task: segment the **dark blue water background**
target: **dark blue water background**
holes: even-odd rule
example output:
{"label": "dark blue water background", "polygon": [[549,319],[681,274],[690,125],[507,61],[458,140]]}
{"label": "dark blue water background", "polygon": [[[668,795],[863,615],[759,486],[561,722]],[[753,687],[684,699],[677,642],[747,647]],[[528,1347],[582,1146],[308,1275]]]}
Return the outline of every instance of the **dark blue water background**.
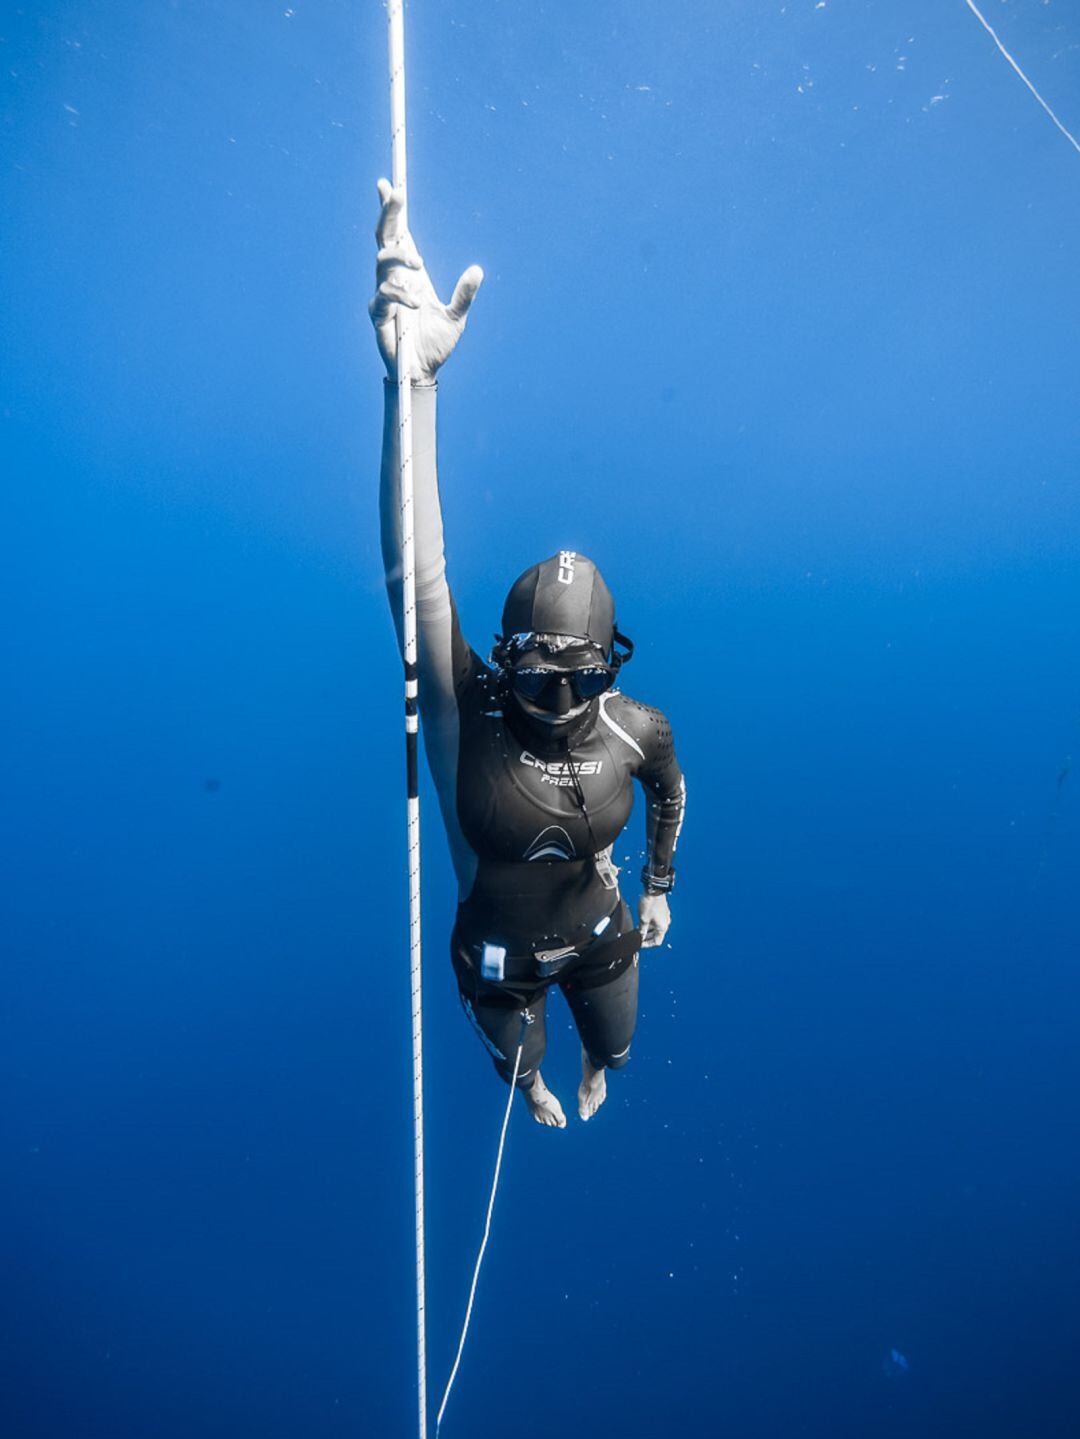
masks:
{"label": "dark blue water background", "polygon": [[[487,645],[506,584],[533,559],[572,545],[601,563],[638,650],[626,688],[671,715],[690,788],[670,949],[647,957],[636,1055],[596,1123],[550,1134],[514,1115],[493,1248],[446,1436],[1009,1436],[1076,1434],[1080,674],[1079,161],[961,1],[452,3],[409,12],[413,225],[440,288],[476,260],[488,276],[442,386],[442,468],[452,580],[472,642]],[[376,3],[71,2],[6,6],[2,22],[4,647],[1,1428],[12,1439],[413,1434],[411,1127],[399,669],[381,586],[375,499],[382,385],[368,319],[376,177],[389,167],[383,13]],[[453,904],[448,862],[429,801],[426,883],[431,1386],[447,1371],[477,1237],[504,1092],[458,1011],[444,948]],[[985,0],[1000,33],[1064,121],[1080,129],[1080,18],[1067,0]],[[577,1056],[560,1007],[547,1074],[569,1101]]]}

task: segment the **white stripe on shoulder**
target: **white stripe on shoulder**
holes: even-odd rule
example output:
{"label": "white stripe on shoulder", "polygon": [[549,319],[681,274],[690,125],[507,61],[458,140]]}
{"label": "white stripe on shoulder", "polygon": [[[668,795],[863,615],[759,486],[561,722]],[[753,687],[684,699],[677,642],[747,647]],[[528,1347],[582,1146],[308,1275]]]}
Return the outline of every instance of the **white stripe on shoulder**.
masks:
{"label": "white stripe on shoulder", "polygon": [[608,715],[606,707],[607,701],[611,698],[611,694],[603,694],[599,701],[601,717],[610,729],[629,746],[644,760],[645,756],[643,750],[631,736]]}
{"label": "white stripe on shoulder", "polygon": [[686,789],[685,778],[681,777],[679,787],[679,800],[680,804],[679,813],[675,834],[672,845],[673,854],[676,849],[683,824],[685,816],[686,802]]}

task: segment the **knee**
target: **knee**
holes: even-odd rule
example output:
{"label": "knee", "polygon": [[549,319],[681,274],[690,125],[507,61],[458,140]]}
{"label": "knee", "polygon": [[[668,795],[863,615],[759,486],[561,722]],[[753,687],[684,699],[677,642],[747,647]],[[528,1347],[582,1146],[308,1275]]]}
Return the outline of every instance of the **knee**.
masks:
{"label": "knee", "polygon": [[[530,1090],[533,1086],[537,1077],[538,1069],[531,1069],[520,1074],[518,1078],[516,1087],[521,1090],[526,1091]],[[511,1076],[507,1076],[508,1082]]]}
{"label": "knee", "polygon": [[590,1062],[595,1069],[605,1068],[614,1070],[623,1068],[629,1061],[630,1055],[630,1045],[617,1054],[611,1054],[600,1056],[589,1055]]}
{"label": "knee", "polygon": [[[523,1065],[518,1075],[516,1083],[517,1088],[524,1091],[531,1089],[537,1077],[538,1069],[536,1065],[527,1068]],[[513,1064],[509,1064],[504,1061],[494,1060],[495,1068],[501,1079],[509,1085],[513,1078]]]}

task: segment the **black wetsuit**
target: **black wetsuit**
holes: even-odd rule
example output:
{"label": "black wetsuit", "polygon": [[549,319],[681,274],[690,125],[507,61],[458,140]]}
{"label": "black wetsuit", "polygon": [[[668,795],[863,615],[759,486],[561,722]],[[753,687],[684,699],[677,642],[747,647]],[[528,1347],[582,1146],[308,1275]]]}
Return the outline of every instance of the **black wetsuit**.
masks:
{"label": "black wetsuit", "polygon": [[[685,789],[666,717],[614,690],[603,695],[556,737],[504,694],[498,675],[463,639],[446,579],[435,463],[435,386],[413,386],[413,456],[419,691],[422,730],[458,877],[460,901],[452,939],[452,957],[463,1004],[505,1079],[510,1077],[519,1037],[526,1036],[519,1083],[531,1086],[544,1051],[544,1004],[547,988],[558,982],[567,998],[587,1053],[596,1067],[625,1064],[636,1019],[638,933],[620,892],[610,850],[631,812],[635,777],[648,792],[648,870],[661,882],[670,872],[685,802]],[[392,607],[400,635],[400,541],[396,451],[396,389],[388,384],[382,491],[383,552]]]}

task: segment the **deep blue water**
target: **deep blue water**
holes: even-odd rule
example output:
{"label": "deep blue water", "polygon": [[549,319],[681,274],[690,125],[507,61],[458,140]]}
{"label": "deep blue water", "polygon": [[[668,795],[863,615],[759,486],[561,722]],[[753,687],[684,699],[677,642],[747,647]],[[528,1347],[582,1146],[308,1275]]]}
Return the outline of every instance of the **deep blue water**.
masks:
{"label": "deep blue water", "polygon": [[[443,1435],[737,1434],[745,1439],[1077,1434],[1080,751],[1080,407],[1077,403],[1080,162],[960,0],[527,4],[414,4],[409,15],[413,227],[441,290],[472,260],[488,275],[441,389],[441,462],[452,580],[469,636],[486,646],[508,582],[531,561],[567,544],[601,563],[638,650],[625,688],[670,713],[690,789],[670,949],[647,958],[636,1054],[596,1123],[543,1133],[517,1112],[472,1339]],[[71,2],[7,7],[2,18],[4,663],[0,1256],[0,1431],[8,1439],[414,1434],[410,1094],[399,668],[381,586],[375,500],[382,383],[368,318],[376,178],[389,167],[383,11],[376,3]],[[431,1388],[442,1388],[465,1295],[504,1095],[459,1011],[446,957],[452,879],[428,793],[426,898]],[[1068,0],[984,0],[990,20],[1064,124],[1080,129],[1080,17]],[[568,1099],[577,1057],[560,1010],[545,1073]]]}

